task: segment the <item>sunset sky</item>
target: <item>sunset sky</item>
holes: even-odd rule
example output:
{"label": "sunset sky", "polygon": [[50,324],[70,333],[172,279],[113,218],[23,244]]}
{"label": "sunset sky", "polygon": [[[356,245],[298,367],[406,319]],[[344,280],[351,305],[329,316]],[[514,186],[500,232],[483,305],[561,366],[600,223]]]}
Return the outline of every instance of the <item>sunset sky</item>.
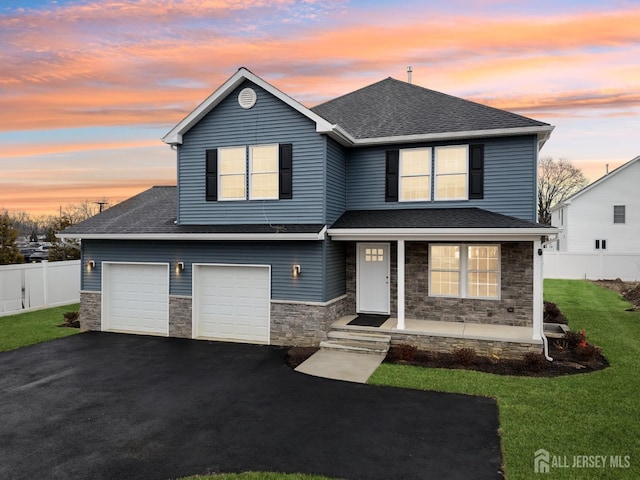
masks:
{"label": "sunset sky", "polygon": [[175,153],[159,139],[242,65],[309,107],[390,76],[406,81],[406,66],[411,65],[415,84],[522,114],[557,126],[540,155],[569,159],[593,181],[605,173],[605,163],[614,168],[640,154],[640,5],[639,1],[461,0],[436,1],[320,0],[3,0],[0,4],[0,210],[24,211],[34,215],[52,214],[69,204],[106,198],[114,204],[154,185],[175,185]]}

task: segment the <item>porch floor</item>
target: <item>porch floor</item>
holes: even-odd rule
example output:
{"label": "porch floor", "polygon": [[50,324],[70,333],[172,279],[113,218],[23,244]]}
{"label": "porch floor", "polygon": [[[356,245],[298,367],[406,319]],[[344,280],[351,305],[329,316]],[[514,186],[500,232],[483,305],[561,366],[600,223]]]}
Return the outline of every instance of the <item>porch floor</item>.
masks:
{"label": "porch floor", "polygon": [[397,328],[397,318],[390,317],[379,327],[354,326],[346,325],[358,315],[353,314],[341,317],[332,324],[332,328],[337,328],[344,330],[365,331],[392,334],[420,335],[481,340],[519,343],[528,344],[542,344],[542,340],[533,340],[533,327],[526,327],[456,322],[435,321],[412,319],[405,319],[405,328],[401,330]]}

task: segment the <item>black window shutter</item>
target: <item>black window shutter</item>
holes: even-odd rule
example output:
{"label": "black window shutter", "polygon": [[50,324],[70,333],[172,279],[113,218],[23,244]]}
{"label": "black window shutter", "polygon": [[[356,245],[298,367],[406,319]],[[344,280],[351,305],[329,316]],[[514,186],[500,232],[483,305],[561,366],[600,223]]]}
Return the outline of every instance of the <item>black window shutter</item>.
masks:
{"label": "black window shutter", "polygon": [[217,201],[217,149],[206,150],[206,201]]}
{"label": "black window shutter", "polygon": [[385,202],[398,202],[399,168],[399,150],[386,151],[386,174],[385,197]]}
{"label": "black window shutter", "polygon": [[292,199],[292,144],[279,144],[279,199]]}
{"label": "black window shutter", "polygon": [[484,145],[480,144],[475,145],[470,145],[469,150],[469,199],[483,199],[484,170]]}

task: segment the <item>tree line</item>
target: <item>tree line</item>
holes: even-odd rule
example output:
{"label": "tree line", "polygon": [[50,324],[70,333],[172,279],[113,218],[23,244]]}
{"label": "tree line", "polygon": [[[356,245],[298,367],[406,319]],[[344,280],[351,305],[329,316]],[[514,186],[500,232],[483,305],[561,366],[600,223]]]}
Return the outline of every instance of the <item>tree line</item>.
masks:
{"label": "tree line", "polygon": [[11,212],[0,208],[0,265],[24,263],[26,258],[20,253],[20,243],[27,242],[33,244],[44,242],[52,244],[48,251],[48,261],[72,260],[80,258],[80,248],[78,242],[74,241],[62,242],[56,236],[59,232],[71,226],[81,222],[93,216],[108,207],[109,203],[105,199],[98,202],[86,200],[80,203],[72,204],[60,210],[60,215],[50,215],[34,216],[24,212]]}

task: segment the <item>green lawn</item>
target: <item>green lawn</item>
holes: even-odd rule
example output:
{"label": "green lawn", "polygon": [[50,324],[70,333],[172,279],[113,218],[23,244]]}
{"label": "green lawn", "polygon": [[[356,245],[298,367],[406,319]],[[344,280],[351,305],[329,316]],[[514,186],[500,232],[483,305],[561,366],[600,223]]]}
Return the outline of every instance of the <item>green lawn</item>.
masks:
{"label": "green lawn", "polygon": [[[533,466],[534,451],[544,449],[570,464],[568,468],[551,468],[550,473],[540,478],[568,478],[640,479],[640,367],[640,312],[625,312],[629,305],[615,293],[585,281],[547,280],[545,284],[545,299],[556,302],[567,317],[572,330],[586,329],[588,341],[601,347],[612,366],[599,372],[550,378],[509,377],[471,371],[435,369],[382,364],[368,382],[374,384],[496,397],[499,406],[502,444],[506,475],[509,480],[536,478]],[[606,455],[606,468],[571,468],[575,456]],[[610,455],[628,457],[630,468],[609,468]]]}
{"label": "green lawn", "polygon": [[78,333],[80,329],[61,327],[56,326],[64,322],[63,313],[71,311],[78,311],[79,304],[70,305],[41,310],[33,311],[10,316],[0,317],[0,351],[7,351],[25,346],[72,335]]}

